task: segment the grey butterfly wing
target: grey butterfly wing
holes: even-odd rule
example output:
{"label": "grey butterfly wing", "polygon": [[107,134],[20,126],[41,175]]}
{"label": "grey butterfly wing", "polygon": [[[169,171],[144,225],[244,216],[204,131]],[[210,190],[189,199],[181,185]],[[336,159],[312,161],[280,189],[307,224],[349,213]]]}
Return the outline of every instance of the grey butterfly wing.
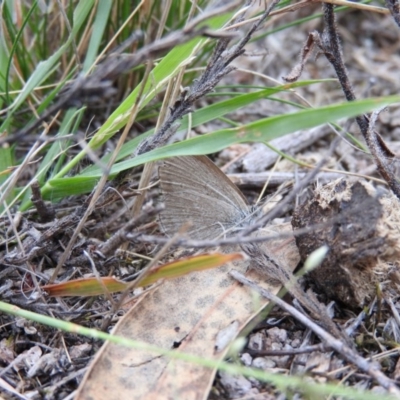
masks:
{"label": "grey butterfly wing", "polygon": [[160,222],[166,234],[170,236],[177,232],[186,223],[190,221],[192,224],[187,232],[191,238],[203,240],[216,238],[222,236],[231,228],[235,226],[249,214],[249,208],[244,197],[240,191],[214,163],[205,156],[188,156],[184,157],[176,157],[162,161],[159,170],[160,183],[166,209],[160,214]]}

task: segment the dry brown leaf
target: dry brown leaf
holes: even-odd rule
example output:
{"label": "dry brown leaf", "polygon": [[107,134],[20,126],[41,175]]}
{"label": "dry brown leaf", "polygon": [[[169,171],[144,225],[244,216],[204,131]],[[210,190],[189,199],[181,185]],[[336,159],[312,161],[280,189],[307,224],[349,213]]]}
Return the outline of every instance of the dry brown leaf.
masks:
{"label": "dry brown leaf", "polygon": [[[114,329],[113,334],[168,349],[179,347],[179,351],[215,360],[222,360],[227,349],[217,352],[215,350],[217,335],[236,321],[239,329],[234,336],[268,303],[261,298],[255,310],[254,297],[249,288],[241,286],[228,275],[228,271],[234,268],[245,274],[248,267],[243,262],[236,266],[230,265],[211,270],[196,272],[174,280],[166,281],[135,304]],[[181,399],[190,400],[206,398],[217,371],[178,360],[173,360],[135,349],[126,348],[112,343],[106,343],[99,352],[82,382],[75,400],[150,399]],[[286,238],[269,242],[267,247],[278,252],[280,259],[284,258],[293,271],[299,260],[299,256],[294,241]],[[262,286],[276,293],[280,288],[270,286],[253,273],[250,275]],[[291,231],[289,225],[273,227],[275,231]]]}

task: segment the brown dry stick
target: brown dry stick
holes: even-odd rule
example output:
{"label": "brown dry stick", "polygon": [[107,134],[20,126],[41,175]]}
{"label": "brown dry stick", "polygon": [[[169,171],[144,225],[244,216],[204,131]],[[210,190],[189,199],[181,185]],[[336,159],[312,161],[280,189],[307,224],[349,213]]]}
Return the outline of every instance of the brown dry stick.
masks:
{"label": "brown dry stick", "polygon": [[260,243],[245,243],[241,245],[242,250],[251,257],[251,267],[260,274],[269,280],[278,282],[283,285],[292,296],[299,301],[302,306],[308,310],[313,318],[319,320],[321,325],[325,329],[335,337],[344,339],[346,343],[351,344],[351,342],[345,333],[339,329],[331,319],[324,305],[320,303],[312,293],[304,291],[292,273],[283,264],[278,262],[270,255],[267,252]]}

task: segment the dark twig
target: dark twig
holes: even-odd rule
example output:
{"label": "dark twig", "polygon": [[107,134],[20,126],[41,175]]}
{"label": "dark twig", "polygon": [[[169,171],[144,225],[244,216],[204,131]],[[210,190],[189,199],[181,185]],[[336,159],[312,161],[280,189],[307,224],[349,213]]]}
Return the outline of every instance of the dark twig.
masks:
{"label": "dark twig", "polygon": [[282,78],[288,82],[294,82],[299,79],[302,72],[307,61],[311,55],[314,49],[316,40],[315,39],[315,32],[311,32],[313,33],[309,33],[306,43],[303,47],[301,51],[299,64],[297,64],[287,76]]}
{"label": "dark twig", "polygon": [[248,279],[238,272],[233,270],[230,273],[232,277],[241,283],[251,288],[259,293],[264,297],[277,305],[282,309],[290,314],[305,326],[311,330],[323,341],[326,346],[331,348],[340,354],[349,362],[353,364],[362,371],[366,373],[378,382],[378,383],[392,394],[400,397],[400,392],[394,382],[388,378],[380,371],[379,364],[368,361],[359,355],[342,341],[337,339],[328,333],[318,325],[313,322],[303,314],[285,302],[283,300],[257,285],[252,281]]}
{"label": "dark twig", "polygon": [[127,241],[127,236],[134,229],[150,216],[156,215],[162,211],[164,207],[160,205],[155,208],[148,210],[140,215],[136,218],[132,219],[116,232],[113,235],[108,241],[101,245],[100,250],[104,256],[108,257],[112,255],[117,248],[123,243]]}
{"label": "dark twig", "polygon": [[397,181],[394,170],[392,165],[389,164],[387,156],[385,151],[382,147],[379,141],[379,136],[375,129],[376,121],[379,115],[380,111],[378,111],[371,114],[367,130],[364,136],[377,165],[379,171],[383,177],[389,185],[391,189],[398,198],[400,198],[400,187]]}
{"label": "dark twig", "polygon": [[[210,60],[204,72],[200,78],[194,82],[192,86],[182,94],[171,109],[169,116],[157,132],[153,135],[145,139],[138,147],[135,152],[135,155],[142,154],[162,145],[168,140],[171,135],[171,130],[175,129],[177,121],[190,112],[195,102],[213,90],[222,78],[235,69],[235,67],[231,66],[232,61],[244,53],[244,47],[249,41],[252,35],[262,24],[280,0],[273,0],[264,12],[260,19],[255,22],[244,37],[238,44],[227,50],[230,38],[222,38],[218,41]],[[241,22],[244,18],[244,12],[233,21],[231,25]],[[251,3],[249,0],[245,6]]]}
{"label": "dark twig", "polygon": [[[323,7],[324,13],[325,29],[323,37],[323,41],[321,49],[334,68],[347,100],[352,102],[356,99],[343,59],[339,36],[337,30],[334,9],[333,5],[324,3]],[[400,199],[400,186],[395,176],[391,170],[387,165],[385,158],[394,158],[394,154],[390,151],[381,137],[375,131],[369,134],[369,118],[365,115],[356,118],[359,127],[374,157],[379,172],[387,182],[389,186],[395,195]]]}
{"label": "dark twig", "polygon": [[41,194],[39,185],[37,181],[34,181],[31,186],[32,193],[31,200],[37,211],[41,221],[43,223],[51,221],[55,218],[55,212],[53,207],[51,206],[47,206],[43,200]]}
{"label": "dark twig", "polygon": [[400,28],[400,5],[398,0],[386,0],[386,3],[387,7],[390,11],[395,21]]}
{"label": "dark twig", "polygon": [[[306,61],[315,45],[319,50],[323,53],[334,69],[346,98],[349,102],[356,99],[343,59],[339,36],[336,25],[334,5],[325,3],[323,5],[325,28],[322,37],[317,31],[310,33],[306,44],[302,50],[300,64],[296,66],[286,78],[287,80],[292,81],[298,79]],[[388,184],[393,193],[400,199],[400,186],[392,169],[386,159],[394,159],[395,155],[387,146],[382,137],[376,131],[372,129],[367,115],[357,116],[356,121],[360,129],[373,156],[379,172]],[[388,0],[388,2],[392,1],[394,11],[398,10],[398,4],[396,0]]]}

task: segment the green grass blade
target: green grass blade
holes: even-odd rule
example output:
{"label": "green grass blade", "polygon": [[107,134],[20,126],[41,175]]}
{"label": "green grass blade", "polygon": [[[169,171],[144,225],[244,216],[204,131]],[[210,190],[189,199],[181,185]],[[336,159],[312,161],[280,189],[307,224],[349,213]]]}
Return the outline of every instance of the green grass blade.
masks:
{"label": "green grass blade", "polygon": [[10,169],[8,169],[14,165],[14,160],[13,151],[11,147],[0,147],[0,185],[7,179],[10,173]]}
{"label": "green grass blade", "polygon": [[28,22],[29,18],[32,14],[37,5],[37,0],[35,0],[30,9],[25,17],[20,29],[19,29],[13,43],[8,59],[8,63],[6,68],[5,77],[5,93],[7,105],[10,101],[9,96],[9,89],[10,75],[11,67],[13,60],[13,56],[17,48],[20,39],[23,33],[25,27]]}
{"label": "green grass blade", "polygon": [[[144,88],[142,100],[139,106],[139,110],[149,103],[155,96],[167,83],[171,79],[177,74],[181,67],[188,64],[195,58],[198,51],[208,39],[197,37],[190,41],[174,48],[154,67]],[[140,92],[141,84],[139,84],[117,109],[113,112],[89,143],[89,148],[96,149],[112,137],[115,133],[126,125],[128,118]],[[222,27],[228,20],[231,14],[225,14],[225,15],[214,17],[207,20],[207,24],[210,28],[215,29]],[[82,151],[70,161],[58,175],[59,178],[69,172],[85,156],[86,152]]]}
{"label": "green grass blade", "polygon": [[308,109],[289,114],[275,116],[259,120],[236,128],[224,129],[205,135],[156,149],[132,159],[124,161],[114,166],[111,173],[117,173],[124,170],[147,162],[154,161],[164,158],[181,155],[194,155],[214,153],[236,143],[248,142],[269,141],[295,131],[303,129],[308,129],[326,123],[343,118],[348,118],[382,107],[395,103],[400,102],[400,96],[389,96],[382,98],[373,98],[351,102],[341,103],[322,107],[315,109]]}
{"label": "green grass blade", "polygon": [[[14,152],[12,148],[10,147],[0,147],[0,194],[1,194],[2,189],[1,185],[7,180],[11,172],[10,167],[14,166],[15,165],[14,158]],[[0,204],[0,212],[4,212],[4,204]],[[10,199],[6,199],[6,202],[14,197],[13,193],[10,193],[9,198]]]}
{"label": "green grass blade", "polygon": [[86,20],[90,13],[94,5],[95,0],[80,0],[76,7],[75,7],[73,15],[73,24],[72,31],[73,35],[77,35],[83,24]]}
{"label": "green grass blade", "polygon": [[[193,128],[222,117],[241,108],[253,103],[259,100],[268,98],[272,95],[277,93],[299,87],[306,86],[317,83],[325,82],[327,80],[313,80],[309,81],[302,81],[292,84],[288,84],[244,94],[237,92],[234,98],[223,100],[202,108],[192,113],[190,126]],[[138,144],[146,137],[154,133],[154,129],[146,132],[132,140],[127,142],[122,148],[116,160],[116,162],[132,154],[135,150]],[[178,133],[187,131],[189,124],[189,118],[186,114],[182,120],[179,128]],[[90,174],[99,170],[98,166],[94,165],[87,168],[84,172]],[[109,154],[102,159],[102,163],[107,163],[110,157]],[[331,79],[327,81],[333,81]]]}
{"label": "green grass blade", "polygon": [[92,32],[88,48],[83,66],[83,71],[86,72],[91,67],[95,60],[98,54],[99,47],[104,33],[107,26],[107,22],[111,11],[112,1],[108,0],[100,0],[97,7],[97,10],[93,25]]}
{"label": "green grass blade", "polygon": [[[7,116],[7,118],[0,127],[0,131],[4,130],[9,124],[14,113],[24,102],[34,89],[42,83],[56,67],[58,61],[70,44],[73,39],[74,34],[78,32],[89,13],[93,4],[93,0],[81,0],[75,10],[74,17],[73,34],[69,36],[68,40],[51,56],[46,60],[38,63],[34,71],[29,78],[21,91],[10,106],[10,110]],[[11,60],[12,55],[10,55]]]}
{"label": "green grass blade", "polygon": [[[236,143],[268,141],[298,130],[307,129],[343,118],[353,117],[377,108],[400,102],[400,96],[390,96],[382,98],[375,98],[331,105],[315,109],[308,109],[289,114],[270,117],[245,125],[236,128],[224,129],[205,135],[156,149],[131,159],[116,164],[112,169],[112,175],[148,162],[174,156],[207,154],[216,152]],[[56,199],[71,194],[71,187],[76,194],[90,191],[101,175],[100,171],[91,174],[87,172],[78,177],[71,177],[60,179],[51,179],[44,187],[42,193],[46,199]]]}
{"label": "green grass blade", "polygon": [[[71,144],[71,140],[57,140],[50,145],[35,175],[35,178],[41,186],[51,177],[57,173],[65,161],[66,151]],[[59,133],[55,137],[60,138],[68,134],[76,133],[83,115],[85,108],[78,109],[80,110],[73,109],[69,109],[66,113],[59,129]],[[19,197],[23,196],[20,208],[22,209],[26,209],[30,203],[30,197],[31,193],[30,188],[25,187],[14,200],[15,202]]]}
{"label": "green grass blade", "polygon": [[[298,376],[288,376],[264,371],[259,369],[240,366],[236,364],[218,361],[185,353],[181,351],[167,349],[163,349],[154,345],[139,341],[125,338],[121,336],[117,336],[69,322],[25,310],[13,305],[0,301],[0,311],[9,314],[40,323],[63,331],[85,336],[98,340],[99,339],[107,341],[131,348],[154,353],[156,355],[162,355],[174,359],[194,363],[209,368],[214,368],[234,374],[239,374],[272,384],[282,391],[297,388],[309,395],[307,398],[322,398],[322,396],[339,396],[355,400],[382,400],[382,394],[375,394],[367,391],[363,391],[332,383],[317,384]],[[384,395],[387,400],[395,399],[388,395]]]}

